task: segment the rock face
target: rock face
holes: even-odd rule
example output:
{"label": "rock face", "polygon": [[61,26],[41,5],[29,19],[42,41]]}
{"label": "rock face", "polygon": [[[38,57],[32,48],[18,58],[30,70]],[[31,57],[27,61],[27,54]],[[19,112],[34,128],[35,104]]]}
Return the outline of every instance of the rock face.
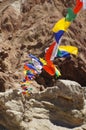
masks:
{"label": "rock face", "polygon": [[15,33],[16,29],[17,31],[21,25],[22,17],[20,14],[20,12],[17,7],[17,10],[15,5],[14,7],[15,4],[11,4],[13,5],[8,6],[2,11],[1,22],[1,29],[4,36],[4,39],[7,39],[8,37],[9,41],[12,37],[13,33]]}
{"label": "rock face", "polygon": [[[39,57],[44,57],[44,53],[47,46],[48,47],[54,40],[52,30],[52,28],[56,22],[64,16],[66,15],[67,9],[69,7],[74,7],[75,3],[74,1],[65,1],[61,0],[61,1],[54,0],[48,1],[50,0],[32,0],[34,1],[22,0],[18,1],[12,0],[11,1],[5,0],[7,1],[3,1],[0,5],[1,28],[0,35],[0,69],[2,73],[2,75],[8,75],[9,79],[5,84],[6,88],[10,88],[11,85],[12,87],[14,83],[19,82],[22,78],[22,67],[25,61],[28,61],[28,53],[31,53]],[[55,62],[62,74],[62,79],[68,79],[73,80],[79,82],[82,86],[86,86],[86,66],[85,53],[86,53],[85,49],[86,45],[85,43],[86,41],[85,37],[86,29],[85,31],[86,23],[86,19],[85,15],[86,15],[84,10],[82,10],[78,15],[74,22],[71,25],[67,33],[64,34],[61,44],[65,44],[77,46],[79,49],[79,53],[78,57],[71,56],[71,58],[69,59],[56,59]],[[45,86],[49,86],[46,76],[42,75],[42,78],[45,83],[40,82],[42,83],[40,84],[45,84]],[[10,2],[11,4],[8,3]]]}
{"label": "rock face", "polygon": [[[77,46],[79,49],[79,55],[76,57],[73,56],[69,59],[55,59],[55,63],[61,71],[62,75],[61,79],[68,79],[73,80],[79,82],[77,83],[72,81],[64,80],[58,80],[44,72],[38,77],[34,81],[32,86],[35,93],[30,97],[25,97],[21,95],[18,95],[17,90],[20,86],[19,82],[23,79],[23,66],[25,62],[28,62],[28,53],[31,53],[38,57],[44,57],[45,50],[54,40],[53,34],[52,32],[52,28],[57,21],[66,15],[67,10],[68,6],[74,8],[75,0],[59,0],[61,1],[55,0],[4,0],[0,2],[0,93],[0,123],[1,127],[5,127],[9,130],[65,130],[69,129],[80,130],[85,130],[86,128],[85,121],[86,123],[86,100],[85,102],[86,94],[85,89],[80,86],[86,86],[86,37],[85,39],[86,31],[86,11],[81,10],[77,17],[68,30],[68,32],[64,34],[61,44],[66,45],[66,44],[71,45]],[[40,90],[45,90],[41,92]],[[38,85],[38,83],[42,85]]]}
{"label": "rock face", "polygon": [[[77,83],[72,81],[66,80],[60,80],[55,83],[55,86],[48,88],[41,92],[34,93],[31,97],[24,97],[20,94],[19,96],[16,89],[12,90],[10,90],[4,93],[0,93],[0,124],[7,128],[9,130],[17,130],[15,129],[24,130],[31,130],[35,129],[40,130],[40,129],[51,130],[55,129],[56,130],[61,128],[62,130],[66,130],[65,129],[64,127],[63,129],[62,126],[68,127],[66,129],[69,129],[73,127],[73,128],[79,126],[83,124],[85,120],[85,116],[84,107],[85,106],[83,89],[81,88],[80,84]],[[59,128],[58,126],[59,124]]]}

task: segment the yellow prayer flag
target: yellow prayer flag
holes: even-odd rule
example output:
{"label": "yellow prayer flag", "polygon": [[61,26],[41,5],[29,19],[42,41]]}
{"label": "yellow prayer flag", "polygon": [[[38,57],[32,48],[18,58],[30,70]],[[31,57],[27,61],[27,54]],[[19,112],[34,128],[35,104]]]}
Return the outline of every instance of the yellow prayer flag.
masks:
{"label": "yellow prayer flag", "polygon": [[63,18],[57,22],[53,28],[52,31],[56,33],[57,32],[61,30],[66,31],[70,25],[72,23],[66,20],[64,19],[66,18]]}
{"label": "yellow prayer flag", "polygon": [[69,45],[65,46],[59,46],[59,50],[61,51],[65,51],[71,54],[78,55],[78,48],[74,46],[70,46]]}
{"label": "yellow prayer flag", "polygon": [[48,64],[47,63],[43,58],[39,58],[41,63],[44,65]]}
{"label": "yellow prayer flag", "polygon": [[27,73],[27,71],[25,70],[23,72],[25,76]]}

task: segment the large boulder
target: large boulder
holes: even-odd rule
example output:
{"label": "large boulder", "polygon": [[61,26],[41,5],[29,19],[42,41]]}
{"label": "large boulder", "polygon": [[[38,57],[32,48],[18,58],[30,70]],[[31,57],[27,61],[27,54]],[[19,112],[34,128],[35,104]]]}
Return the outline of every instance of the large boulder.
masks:
{"label": "large boulder", "polygon": [[[55,86],[48,88],[47,87],[44,91],[40,92],[33,93],[32,97],[28,96],[25,97],[20,94],[18,94],[18,90],[14,89],[15,90],[10,90],[4,93],[0,93],[0,115],[1,119],[0,120],[0,124],[4,126],[10,130],[17,130],[15,129],[24,130],[31,130],[35,129],[40,130],[40,129],[51,130],[55,129],[56,130],[62,128],[60,129],[65,130],[65,128],[61,127],[63,126],[67,127],[67,129],[72,128],[83,125],[83,124],[85,120],[85,115],[86,113],[84,109],[85,107],[84,101],[84,97],[83,90],[79,84],[73,81],[58,80]],[[58,126],[59,124],[59,128]]]}

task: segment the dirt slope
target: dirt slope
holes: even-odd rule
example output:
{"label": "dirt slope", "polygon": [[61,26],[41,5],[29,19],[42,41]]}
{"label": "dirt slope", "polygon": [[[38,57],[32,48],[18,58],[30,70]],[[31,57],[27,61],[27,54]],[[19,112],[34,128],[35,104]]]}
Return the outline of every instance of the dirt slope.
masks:
{"label": "dirt slope", "polygon": [[[39,56],[43,57],[44,55],[45,48],[49,46],[54,40],[53,34],[52,32],[52,28],[56,22],[57,21],[66,15],[67,10],[68,6],[73,8],[75,4],[75,2],[70,0],[69,1],[65,0],[35,0],[27,1],[29,0],[22,1],[21,8],[20,12],[17,11],[17,6],[12,7],[7,5],[13,4],[16,5],[14,1],[16,0],[3,0],[3,1],[0,5],[1,26],[0,37],[0,77],[1,91],[4,91],[6,87],[7,88],[14,86],[20,82],[23,77],[22,70],[23,72],[23,65],[27,60],[28,62],[28,54],[31,53],[39,57]],[[78,57],[71,56],[71,58],[69,59],[57,59],[54,61],[55,63],[59,68],[62,74],[62,79],[67,79],[74,80],[78,82],[83,86],[85,86],[86,84],[86,36],[85,38],[86,32],[86,12],[85,10],[81,10],[74,22],[73,22],[68,30],[68,32],[64,34],[61,44],[65,44],[77,46],[79,49],[79,53]],[[53,83],[53,78],[44,72],[37,80],[38,83],[43,84],[46,86],[51,86]]]}

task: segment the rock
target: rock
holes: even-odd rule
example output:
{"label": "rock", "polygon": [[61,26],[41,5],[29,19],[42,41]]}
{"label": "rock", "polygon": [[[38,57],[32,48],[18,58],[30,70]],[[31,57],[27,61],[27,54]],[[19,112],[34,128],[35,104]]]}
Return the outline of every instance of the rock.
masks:
{"label": "rock", "polygon": [[83,130],[86,130],[86,125],[85,123],[82,127]]}
{"label": "rock", "polygon": [[4,126],[0,125],[0,130],[7,130]]}
{"label": "rock", "polygon": [[60,63],[57,59],[56,64],[58,63],[58,67],[59,66],[61,70],[62,76],[61,78],[63,79],[64,76],[64,79],[68,79],[77,81],[79,83],[83,86],[85,85],[86,79],[85,80],[86,74],[86,70],[85,66],[86,68],[85,64],[86,64],[82,59],[78,57],[78,58],[70,56],[72,57],[69,59],[65,59],[62,61],[61,59]]}
{"label": "rock", "polygon": [[[83,89],[82,90],[81,85],[76,82],[68,80],[57,80],[55,84],[56,85],[58,86],[61,92],[61,96],[62,94],[64,96],[65,94],[65,98],[69,98],[69,101],[72,97],[72,102],[75,102],[74,105],[75,103],[74,108],[79,109],[80,107],[80,110],[83,106],[83,96],[84,98]],[[73,107],[73,104],[71,104],[71,107]],[[66,104],[64,106],[68,107],[66,105]],[[78,101],[76,100],[79,99]]]}
{"label": "rock", "polygon": [[0,3],[4,2],[2,1],[4,0],[0,0]]}
{"label": "rock", "polygon": [[86,87],[83,87],[83,89],[85,100],[86,98]]}
{"label": "rock", "polygon": [[[31,53],[38,57],[44,57],[45,50],[54,40],[52,29],[55,23],[62,18],[66,16],[67,8],[70,7],[74,8],[75,0],[70,1],[64,0],[31,0],[3,0],[0,5],[0,72],[0,92],[1,90],[0,97],[0,124],[5,127],[9,130],[39,130],[41,129],[46,130],[50,130],[81,129],[85,129],[86,117],[86,95],[85,90],[80,86],[86,86],[86,37],[85,39],[86,33],[86,12],[82,10],[77,16],[75,20],[69,28],[67,34],[66,31],[61,41],[61,45],[71,45],[75,46],[79,48],[79,53],[78,57],[72,56],[70,58],[60,59],[55,59],[54,63],[58,67],[62,74],[61,79],[68,79],[73,80],[71,81],[65,80],[58,80],[54,77],[51,76],[44,72],[39,76],[35,80],[31,85],[33,89],[33,93],[31,97],[24,96],[18,93],[17,88],[20,88],[20,82],[23,78],[23,67],[24,63],[29,62],[28,54]],[[76,81],[79,83],[73,82]],[[37,82],[40,84],[39,86]]]}
{"label": "rock", "polygon": [[[12,130],[16,130],[16,128],[20,130],[25,129],[23,130],[27,130],[28,128],[31,130],[35,129],[40,130],[40,129],[51,130],[56,129],[54,130],[60,129],[64,130],[66,129],[73,128],[78,126],[83,125],[83,124],[85,120],[85,113],[83,107],[85,108],[84,105],[84,100],[83,91],[80,85],[77,83],[73,81],[64,80],[60,80],[56,82],[56,86],[55,86],[48,88],[41,92],[37,92],[37,90],[32,96],[24,97],[20,93],[18,96],[17,90],[8,90],[7,92],[1,93],[0,94],[0,116],[2,120],[0,120],[0,124],[6,127],[7,129]],[[68,128],[63,128],[63,126],[67,127]],[[10,119],[10,123],[9,121]]]}
{"label": "rock", "polygon": [[0,92],[4,92],[6,88],[5,84],[8,77],[9,76],[1,72],[0,73]]}
{"label": "rock", "polygon": [[[10,78],[11,76],[12,80],[10,83],[9,81],[10,86],[14,86],[10,84],[13,82],[13,83],[20,82],[20,81],[23,77],[22,71],[23,65],[26,61],[29,61],[28,57],[28,53],[31,53],[38,57],[44,57],[44,53],[46,48],[54,41],[52,30],[53,27],[56,22],[63,17],[63,13],[61,12],[66,12],[63,10],[66,10],[69,5],[74,6],[74,1],[70,2],[70,1],[66,3],[66,2],[61,0],[60,2],[55,0],[49,1],[42,0],[34,1],[36,0],[30,1],[24,0],[18,1],[10,1],[6,0],[8,1],[3,2],[4,8],[4,10],[2,5],[0,5],[0,9],[2,9],[0,13],[1,19],[1,28],[2,36],[5,36],[5,38],[0,38],[2,39],[0,43],[0,50],[2,47],[2,51],[0,54],[1,58],[0,63],[1,61],[0,67],[0,71],[4,73],[8,73],[8,74]],[[55,62],[57,67],[58,64],[59,70],[60,70],[62,75],[61,79],[68,79],[73,80],[78,82],[83,86],[85,86],[86,80],[86,70],[85,63],[86,65],[85,58],[85,29],[84,31],[85,25],[84,18],[85,14],[82,10],[75,20],[71,25],[67,33],[63,36],[61,44],[65,44],[77,46],[79,49],[79,57],[77,57],[77,58],[73,56],[69,59],[56,59]],[[42,85],[46,86],[45,87],[49,86],[53,86],[53,84],[52,77],[46,76],[49,75],[45,73],[44,75],[40,75],[39,79],[35,80]],[[25,5],[26,13],[22,12],[23,8],[24,4]],[[83,34],[80,34],[79,30],[80,30],[82,29]],[[9,19],[8,20],[4,25],[5,19]],[[28,10],[29,6],[31,6],[30,10]],[[78,36],[76,38],[76,31]],[[14,73],[17,72],[18,76]],[[12,72],[9,74],[10,70]],[[21,20],[23,17],[23,21]],[[5,24],[5,28],[3,27]],[[5,39],[9,39],[9,41],[7,40]],[[64,9],[61,8],[64,7]],[[21,1],[21,6],[20,4]]]}
{"label": "rock", "polygon": [[[6,40],[8,37],[9,40],[12,39],[12,36],[15,31],[16,33],[16,29],[17,30],[20,28],[22,19],[21,15],[19,11],[19,7],[17,6],[16,7],[16,2],[12,4],[13,5],[7,6],[3,11],[2,9],[1,23],[1,31],[2,31],[5,38]],[[17,1],[17,5],[19,5],[18,3]]]}
{"label": "rock", "polygon": [[[73,125],[77,124],[78,127],[79,123],[83,122],[83,117],[79,109],[83,109],[84,102],[83,97],[83,93],[82,89],[79,84],[76,83],[71,81],[66,81],[62,80],[64,81],[58,81],[57,83],[57,87],[48,88],[44,91],[40,93],[39,92],[39,96],[38,93],[35,98],[39,101],[41,101],[44,106],[44,108],[48,109],[50,112],[50,116],[49,116],[51,121],[54,122],[56,122],[61,123],[66,125],[68,122],[68,125],[73,127]],[[78,110],[74,112],[73,110],[77,110],[76,109]],[[68,82],[70,83],[68,86]],[[54,108],[55,105],[55,110]],[[70,117],[69,119],[67,118]],[[54,115],[53,113],[54,111]],[[80,100],[77,100],[78,99]],[[33,104],[34,106],[34,103]]]}
{"label": "rock", "polygon": [[[24,112],[21,100],[17,97],[19,96],[16,97],[17,96],[13,94],[12,95],[13,91],[8,91],[8,92],[0,94],[0,96],[2,96],[0,102],[2,104],[0,104],[2,107],[1,109],[0,107],[1,112],[0,110],[0,118],[1,116],[0,124],[1,124],[7,128],[10,129],[12,129],[12,128],[14,123],[14,127],[13,129],[18,128],[19,128],[18,125],[22,120],[23,110]],[[15,101],[14,97],[15,98],[17,99]],[[10,101],[12,98],[12,102]],[[7,116],[8,119],[6,119]],[[3,114],[2,112],[3,110]],[[16,125],[17,123],[17,127]],[[21,107],[18,107],[19,106]]]}

